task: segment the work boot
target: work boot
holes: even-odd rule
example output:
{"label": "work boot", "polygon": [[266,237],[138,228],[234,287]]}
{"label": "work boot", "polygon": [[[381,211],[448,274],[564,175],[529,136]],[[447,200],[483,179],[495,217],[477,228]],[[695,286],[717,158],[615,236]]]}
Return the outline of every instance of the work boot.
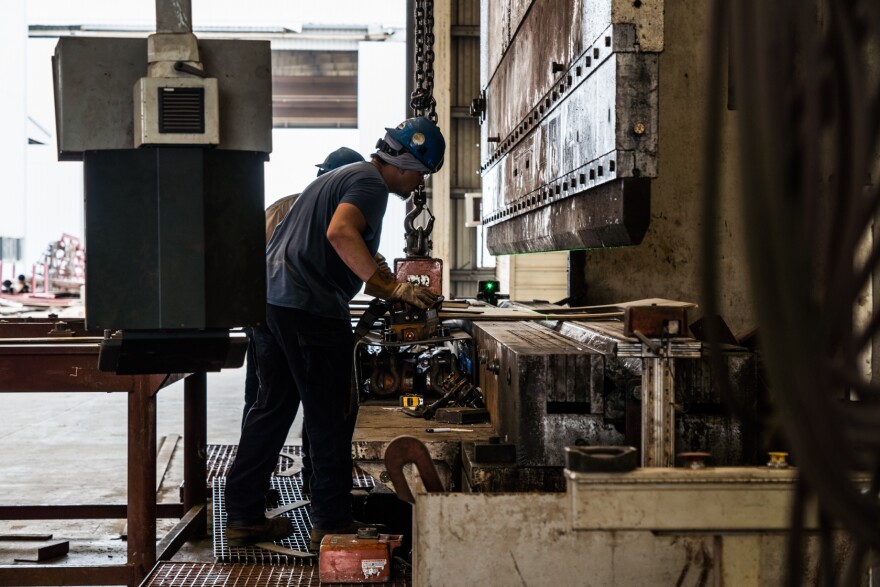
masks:
{"label": "work boot", "polygon": [[293,527],[290,519],[286,517],[281,516],[273,518],[266,518],[262,523],[244,526],[232,525],[227,525],[226,532],[227,541],[231,547],[238,547],[251,545],[262,542],[274,542],[287,537],[291,534]]}
{"label": "work boot", "polygon": [[376,528],[380,532],[385,531],[385,526],[380,524],[370,524],[354,521],[351,524],[345,527],[329,530],[325,530],[313,527],[310,532],[310,537],[309,550],[313,552],[319,552],[322,540],[326,535],[339,534],[357,534],[359,529],[364,528]]}
{"label": "work boot", "polygon": [[280,500],[280,495],[277,489],[273,488],[269,488],[265,494],[265,501],[267,509],[271,509],[279,504]]}

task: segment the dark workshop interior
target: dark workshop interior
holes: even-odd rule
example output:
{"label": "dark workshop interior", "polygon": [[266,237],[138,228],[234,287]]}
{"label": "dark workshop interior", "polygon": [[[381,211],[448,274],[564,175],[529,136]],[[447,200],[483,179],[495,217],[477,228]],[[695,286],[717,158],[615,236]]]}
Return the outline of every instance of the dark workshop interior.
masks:
{"label": "dark workshop interior", "polygon": [[880,143],[880,3],[870,0],[328,0],[321,3],[219,0],[14,0],[3,3],[0,36],[8,84],[0,98],[0,151],[6,187],[0,204],[0,586],[289,586],[382,584],[398,586],[878,586],[880,582],[880,300]]}

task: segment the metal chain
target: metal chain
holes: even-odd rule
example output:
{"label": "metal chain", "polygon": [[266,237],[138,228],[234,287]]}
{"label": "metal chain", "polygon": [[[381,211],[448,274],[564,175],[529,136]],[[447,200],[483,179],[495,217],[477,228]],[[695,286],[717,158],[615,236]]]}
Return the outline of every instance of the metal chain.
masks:
{"label": "metal chain", "polygon": [[436,112],[436,102],[433,96],[434,82],[434,72],[433,65],[435,54],[433,49],[435,37],[433,32],[434,24],[434,19],[433,14],[434,8],[434,4],[433,0],[425,0],[425,18],[424,55],[425,85],[428,96],[427,116],[432,122],[436,123],[438,118]]}
{"label": "metal chain", "polygon": [[411,95],[410,104],[415,116],[424,116],[436,123],[438,119],[436,112],[436,101],[433,96],[434,82],[434,76],[433,63],[435,55],[433,48],[435,38],[433,32],[434,21],[433,14],[433,0],[417,0],[415,7],[415,29],[414,33],[415,47],[415,87]]}
{"label": "metal chain", "polygon": [[[414,60],[414,78],[415,86],[410,99],[410,106],[415,116],[424,116],[436,124],[438,119],[436,112],[436,101],[433,96],[434,82],[434,73],[433,64],[435,56],[433,48],[435,38],[433,32],[434,21],[433,14],[434,0],[415,0],[415,24],[414,39],[415,43]],[[427,195],[420,185],[411,195],[412,208],[405,218],[405,232],[406,246],[404,250],[408,257],[425,257],[430,255],[432,242],[429,238],[433,228],[434,218],[427,206]],[[414,227],[414,220],[426,209],[430,217],[425,227]]]}

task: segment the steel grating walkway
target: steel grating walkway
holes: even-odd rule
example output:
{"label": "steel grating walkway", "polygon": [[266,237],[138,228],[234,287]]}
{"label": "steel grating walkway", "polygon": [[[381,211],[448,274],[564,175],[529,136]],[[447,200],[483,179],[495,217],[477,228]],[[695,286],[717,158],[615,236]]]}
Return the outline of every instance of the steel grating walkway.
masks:
{"label": "steel grating walkway", "polygon": [[[226,476],[236,455],[237,445],[209,445],[207,447],[207,487],[213,488],[213,479]],[[279,475],[292,467],[301,468],[302,447],[297,445],[285,445],[280,454],[295,457],[291,459],[280,455],[274,474]],[[353,487],[360,489],[370,489],[375,486],[376,480],[355,466],[353,470]]]}
{"label": "steel grating walkway", "polygon": [[[229,547],[225,533],[226,522],[225,499],[225,476],[215,476],[212,481],[213,545],[214,555],[218,561],[225,562],[274,564],[287,564],[296,563],[306,565],[313,565],[313,559],[302,559],[266,550],[255,546]],[[294,529],[291,535],[275,544],[300,552],[308,552],[309,534],[312,526],[309,514],[309,505],[291,510],[280,515],[290,518]],[[271,479],[271,485],[278,493],[278,503],[273,507],[282,507],[305,499],[302,490],[302,479],[299,474],[288,476],[277,476],[278,469]],[[357,488],[372,488],[376,483],[374,479],[355,467],[353,474],[353,486]],[[234,451],[224,451],[224,454],[234,456]],[[282,463],[279,467],[286,468],[291,463]],[[279,461],[289,460],[281,457]]]}
{"label": "steel grating walkway", "polygon": [[[308,587],[321,585],[317,566],[265,565],[251,565],[190,562],[186,563],[176,562],[159,562],[140,587],[183,587],[187,586],[226,587],[286,587],[291,586]],[[410,573],[400,576],[399,572],[390,582],[382,584],[388,587],[409,587],[412,583]],[[354,587],[356,584],[335,584],[341,587]]]}
{"label": "steel grating walkway", "polygon": [[[225,530],[226,522],[225,499],[225,477],[216,477],[212,486],[213,514],[213,541],[214,555],[218,561],[227,562],[272,564],[291,564],[295,562],[306,566],[314,564],[314,559],[302,559],[266,550],[256,546],[230,547],[226,539]],[[302,552],[308,552],[310,525],[309,506],[304,506],[280,515],[290,518],[293,526],[293,533],[283,540],[275,542],[280,546]],[[281,507],[304,499],[302,494],[301,479],[297,477],[281,477],[273,476],[271,480],[272,487],[278,491],[279,498],[276,506]]]}

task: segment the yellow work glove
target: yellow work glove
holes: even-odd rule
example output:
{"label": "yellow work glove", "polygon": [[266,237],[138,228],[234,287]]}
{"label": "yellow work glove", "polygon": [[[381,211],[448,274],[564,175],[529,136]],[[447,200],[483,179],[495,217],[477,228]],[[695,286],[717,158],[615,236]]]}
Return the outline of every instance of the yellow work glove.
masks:
{"label": "yellow work glove", "polygon": [[387,301],[402,301],[422,309],[429,308],[438,298],[425,287],[408,283],[398,283],[389,272],[384,274],[380,266],[366,283],[365,293]]}

